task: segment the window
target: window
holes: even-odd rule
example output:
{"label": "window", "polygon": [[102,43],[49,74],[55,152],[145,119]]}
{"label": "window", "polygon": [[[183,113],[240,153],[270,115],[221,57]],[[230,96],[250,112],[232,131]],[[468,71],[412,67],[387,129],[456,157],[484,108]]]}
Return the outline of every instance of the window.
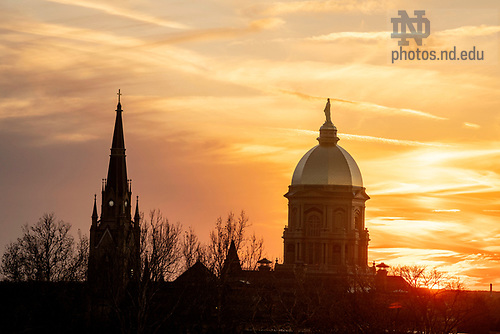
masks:
{"label": "window", "polygon": [[293,230],[296,229],[300,228],[298,217],[297,208],[293,208],[291,211],[290,224],[290,226]]}
{"label": "window", "polygon": [[341,210],[336,210],[334,213],[334,227],[337,229],[342,229],[346,227],[345,225],[344,218],[344,212]]}
{"label": "window", "polygon": [[320,217],[316,214],[312,214],[308,216],[307,221],[307,236],[319,236],[320,234],[321,222]]}
{"label": "window", "polygon": [[361,231],[362,229],[361,219],[361,215],[359,211],[357,210],[356,209],[355,216],[355,229],[358,229],[356,230]]}

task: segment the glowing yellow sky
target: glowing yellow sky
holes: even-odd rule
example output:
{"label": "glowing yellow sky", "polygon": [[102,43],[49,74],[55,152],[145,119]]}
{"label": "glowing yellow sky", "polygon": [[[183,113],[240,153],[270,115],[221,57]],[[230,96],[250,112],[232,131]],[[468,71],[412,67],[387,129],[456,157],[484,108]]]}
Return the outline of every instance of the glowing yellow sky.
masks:
{"label": "glowing yellow sky", "polygon": [[[391,264],[428,264],[463,276],[470,288],[488,289],[488,284],[500,285],[500,124],[499,3],[495,1],[364,1],[279,1],[259,0],[248,2],[229,0],[184,1],[50,0],[9,0],[0,2],[0,122],[1,248],[19,235],[22,223],[33,222],[48,210],[85,232],[89,229],[93,195],[100,190],[100,181],[106,174],[118,87],[122,92],[129,175],[144,211],[159,207],[169,219],[193,227],[204,241],[218,216],[245,209],[257,233],[265,237],[268,257],[282,257],[282,231],[287,219],[286,191],[296,164],[305,152],[316,143],[317,132],[324,119],[323,109],[327,96],[332,99],[332,118],[339,131],[340,145],[350,152],[360,167],[368,195],[366,223],[371,235],[369,260]],[[398,50],[397,39],[390,39],[391,19],[403,8],[411,14],[415,8],[425,10],[433,28],[423,47],[433,50],[456,48],[485,50],[485,61],[427,62],[391,62],[391,50]]]}

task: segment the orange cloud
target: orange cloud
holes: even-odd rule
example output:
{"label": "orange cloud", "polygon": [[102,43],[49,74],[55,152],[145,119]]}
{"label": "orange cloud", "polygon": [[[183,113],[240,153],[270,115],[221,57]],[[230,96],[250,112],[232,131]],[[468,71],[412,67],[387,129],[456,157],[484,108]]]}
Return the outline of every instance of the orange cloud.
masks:
{"label": "orange cloud", "polygon": [[367,41],[371,41],[390,40],[390,32],[384,31],[378,32],[337,32],[324,35],[313,36],[306,39],[311,41],[328,42],[332,42],[340,40],[346,40]]}
{"label": "orange cloud", "polygon": [[464,26],[456,28],[439,31],[434,33],[435,34],[441,37],[472,37],[487,36],[496,34],[500,32],[500,26],[478,25],[480,26]]}
{"label": "orange cloud", "polygon": [[[362,135],[348,134],[339,132],[338,135],[343,139],[365,142],[370,142],[388,144],[392,145],[411,146],[436,147],[447,147],[451,145],[441,143],[431,142],[423,142],[406,140],[394,139]],[[317,135],[317,131],[293,129],[288,129],[297,133],[301,133],[305,135],[312,136]]]}
{"label": "orange cloud", "polygon": [[[396,114],[410,116],[414,116],[434,119],[437,120],[446,120],[447,118],[442,117],[431,114],[426,112],[404,108],[397,108],[389,107],[373,103],[367,102],[347,100],[335,98],[330,98],[331,102],[347,103],[355,106],[359,109],[370,112],[371,111],[379,112],[387,114]],[[327,99],[323,98],[309,95],[308,94],[280,89],[281,92],[288,94],[294,95],[301,98],[310,99]]]}
{"label": "orange cloud", "polygon": [[221,39],[232,39],[251,33],[276,28],[284,24],[284,20],[277,18],[267,18],[253,21],[247,26],[238,28],[230,27],[198,30],[194,30],[189,32],[179,33],[173,34],[167,38],[159,39],[151,43],[147,43],[146,45],[169,44],[184,43],[188,42],[205,41]]}
{"label": "orange cloud", "polygon": [[300,1],[278,2],[273,2],[272,4],[258,5],[251,7],[246,11],[259,13],[263,15],[279,15],[306,12],[356,12],[360,11],[364,13],[378,11],[387,8],[388,1],[383,1],[369,0],[365,1],[357,0],[331,0],[323,1],[314,0],[310,1]]}
{"label": "orange cloud", "polygon": [[102,3],[103,2],[98,3],[90,1],[70,0],[48,0],[46,1],[57,3],[74,6],[92,9],[97,10],[110,15],[118,16],[137,21],[169,28],[178,29],[187,29],[191,28],[187,25],[182,23],[162,19],[142,13],[125,9],[126,8],[116,6],[112,6]]}

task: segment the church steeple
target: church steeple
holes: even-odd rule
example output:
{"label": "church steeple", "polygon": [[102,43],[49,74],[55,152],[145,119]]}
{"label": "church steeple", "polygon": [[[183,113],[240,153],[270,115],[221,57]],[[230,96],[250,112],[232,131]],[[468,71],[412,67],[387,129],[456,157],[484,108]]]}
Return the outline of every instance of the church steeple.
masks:
{"label": "church steeple", "polygon": [[106,191],[113,191],[116,196],[122,196],[128,191],[127,187],[128,183],[126,166],[124,136],[123,132],[122,111],[120,99],[121,94],[119,89],[118,96],[118,103],[116,111],[116,116],[114,128],[109,166],[106,187]]}
{"label": "church steeple", "polygon": [[[127,178],[126,160],[124,138],[124,131],[122,117],[123,112],[120,99],[121,93],[119,90],[109,164],[107,176],[103,183],[101,212],[100,219],[98,219],[96,196],[94,202],[90,235],[88,281],[91,292],[93,312],[103,312],[103,319],[108,319],[113,310],[114,303],[122,298],[125,290],[131,282],[136,283],[140,277],[140,230],[139,219],[132,220],[131,211],[131,198],[132,194],[130,182]],[[138,212],[138,203],[135,208]]]}

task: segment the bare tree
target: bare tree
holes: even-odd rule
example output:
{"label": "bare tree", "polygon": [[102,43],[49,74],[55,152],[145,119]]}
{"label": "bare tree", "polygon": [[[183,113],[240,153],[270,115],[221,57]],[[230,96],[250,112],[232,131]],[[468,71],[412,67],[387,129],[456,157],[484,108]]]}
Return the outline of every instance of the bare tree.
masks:
{"label": "bare tree", "polygon": [[238,252],[244,240],[244,235],[248,225],[248,219],[245,215],[244,211],[242,211],[237,219],[232,211],[229,213],[227,219],[223,221],[222,217],[217,218],[215,228],[210,233],[210,239],[208,247],[208,267],[218,276],[221,274],[223,265],[232,240],[233,241]]}
{"label": "bare tree", "polygon": [[263,237],[259,238],[253,233],[247,240],[245,249],[243,251],[243,255],[241,259],[242,261],[242,268],[250,270],[257,270],[257,262],[262,258],[264,250],[264,242]]}
{"label": "bare tree", "polygon": [[79,239],[77,244],[75,245],[76,247],[75,253],[70,262],[68,277],[69,280],[82,281],[87,279],[88,266],[89,250],[89,240],[87,236],[82,234],[80,230],[78,230],[78,235]]}
{"label": "bare tree", "polygon": [[50,281],[75,280],[84,280],[86,276],[88,247],[88,238],[80,236],[80,242],[76,251],[74,239],[69,233],[71,225],[61,220],[57,221],[54,213],[45,214],[41,217],[37,223],[31,226],[27,224],[22,227],[23,235],[15,241],[9,244],[2,258],[2,273],[7,279],[16,281],[27,280]]}
{"label": "bare tree", "polygon": [[182,227],[180,223],[173,224],[163,217],[160,210],[151,210],[149,217],[149,221],[144,223],[141,227],[141,252],[143,261],[148,260],[149,270],[151,277],[153,281],[169,280],[175,277],[178,273],[180,269],[180,262],[182,255],[180,238]]}
{"label": "bare tree", "polygon": [[398,266],[391,268],[391,272],[395,275],[403,277],[412,288],[442,289],[463,289],[463,284],[459,278],[438,270],[435,268],[428,268],[423,265],[414,265],[410,266],[406,265],[407,266]]}
{"label": "bare tree", "polygon": [[424,273],[427,269],[426,266],[420,265],[415,265],[409,266],[408,264],[404,266],[399,266],[391,267],[390,271],[393,275],[397,276],[401,276],[411,287],[416,288],[422,287],[423,283],[423,279]]}
{"label": "bare tree", "polygon": [[17,242],[12,242],[7,246],[5,251],[2,257],[2,262],[1,269],[2,273],[8,280],[17,281],[27,280],[29,276],[32,277],[32,274],[27,272],[32,266],[25,266],[25,257],[24,252],[21,248],[22,246],[20,240]]}
{"label": "bare tree", "polygon": [[184,231],[184,237],[182,243],[182,254],[184,261],[184,269],[186,270],[190,268],[195,262],[200,261],[203,263],[206,261],[206,254],[205,247],[201,244],[192,227],[189,227],[188,231]]}
{"label": "bare tree", "polygon": [[230,212],[225,221],[220,216],[216,221],[215,228],[210,233],[210,240],[207,249],[207,265],[218,276],[221,274],[223,265],[232,240],[233,241],[239,256],[245,269],[255,269],[259,260],[263,253],[264,245],[263,238],[257,238],[254,233],[251,237],[247,236],[248,227],[250,227],[249,220],[244,211],[241,211],[240,215],[236,218],[233,212]]}
{"label": "bare tree", "polygon": [[469,321],[469,315],[473,313],[468,300],[467,294],[462,291],[464,287],[460,279],[440,271],[435,268],[430,269],[420,265],[412,266],[401,266],[391,269],[395,274],[403,277],[409,284],[412,288],[402,303],[402,308],[401,321],[406,322],[406,326],[409,332],[420,333],[449,333],[456,332],[457,328]]}

